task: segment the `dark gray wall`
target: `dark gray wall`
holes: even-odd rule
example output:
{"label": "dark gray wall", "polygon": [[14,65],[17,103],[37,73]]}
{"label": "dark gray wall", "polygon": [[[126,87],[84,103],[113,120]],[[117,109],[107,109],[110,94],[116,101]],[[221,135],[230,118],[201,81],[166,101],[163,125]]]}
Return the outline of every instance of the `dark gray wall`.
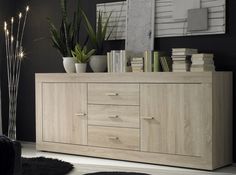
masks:
{"label": "dark gray wall", "polygon": [[[20,83],[19,98],[19,104],[17,116],[17,131],[19,140],[31,141],[35,141],[35,99],[34,74],[37,73],[64,72],[61,57],[50,45],[48,27],[46,20],[47,17],[51,17],[54,21],[58,23],[60,19],[59,6],[59,0],[31,0],[30,3],[31,9],[24,42],[27,55],[27,57],[23,63],[22,68],[22,74]],[[235,20],[236,12],[236,0],[227,0],[227,34],[223,35],[202,36],[186,37],[160,38],[155,40],[155,48],[161,50],[170,52],[172,47],[190,47],[197,48],[202,52],[211,52],[215,53],[216,70],[221,70],[236,71],[236,24]],[[110,2],[113,0],[82,0],[83,6],[85,10],[88,14],[89,18],[95,21],[95,4],[102,2]],[[124,41],[107,42],[107,49],[124,49]],[[7,94],[5,94],[3,107],[4,109],[4,118],[7,118],[8,113],[7,106]],[[8,7],[9,3],[5,3],[10,0],[0,0],[0,15],[2,12],[1,6],[5,10],[7,9],[4,6]],[[17,0],[17,8],[20,9],[29,1],[21,0]],[[70,0],[69,8],[73,8],[75,0]],[[235,147],[236,135],[236,131],[234,128],[234,145]],[[3,88],[6,89],[6,79],[4,76],[4,81]],[[6,120],[4,120],[5,124],[4,130],[6,134]],[[234,154],[234,159],[236,162],[236,151]],[[0,18],[0,24],[2,24],[2,18]],[[236,125],[236,119],[232,124]],[[236,99],[235,94],[233,99]]]}

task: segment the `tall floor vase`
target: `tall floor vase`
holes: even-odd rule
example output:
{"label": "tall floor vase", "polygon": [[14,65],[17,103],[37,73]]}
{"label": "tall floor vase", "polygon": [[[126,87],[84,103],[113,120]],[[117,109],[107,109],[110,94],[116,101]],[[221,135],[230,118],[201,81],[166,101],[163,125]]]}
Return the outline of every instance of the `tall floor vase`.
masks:
{"label": "tall floor vase", "polygon": [[8,133],[8,137],[13,140],[16,140],[16,117],[17,105],[18,89],[18,85],[10,85],[9,88],[9,116]]}

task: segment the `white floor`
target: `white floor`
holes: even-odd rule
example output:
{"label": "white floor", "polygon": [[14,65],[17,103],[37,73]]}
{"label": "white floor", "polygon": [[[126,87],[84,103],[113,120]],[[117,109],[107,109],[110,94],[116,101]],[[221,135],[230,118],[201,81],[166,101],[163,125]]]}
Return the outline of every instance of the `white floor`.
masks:
{"label": "white floor", "polygon": [[134,163],[122,161],[118,161],[105,159],[101,159],[88,157],[76,156],[72,155],[60,154],[44,152],[38,152],[35,148],[35,144],[29,143],[22,143],[22,148],[23,146],[22,153],[23,157],[37,157],[42,156],[51,158],[55,158],[72,163],[75,167],[74,171],[68,175],[82,175],[87,173],[105,171],[119,171],[138,172],[147,173],[151,175],[207,175],[236,175],[236,165],[234,165],[224,168],[218,170],[213,172],[205,171],[199,171],[195,170],[178,168],[165,166],[161,166],[146,164]]}

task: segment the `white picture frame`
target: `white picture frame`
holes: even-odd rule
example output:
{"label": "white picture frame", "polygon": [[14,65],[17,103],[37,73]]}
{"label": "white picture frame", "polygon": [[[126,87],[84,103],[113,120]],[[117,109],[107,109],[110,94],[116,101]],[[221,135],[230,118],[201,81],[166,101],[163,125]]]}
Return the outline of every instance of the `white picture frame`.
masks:
{"label": "white picture frame", "polygon": [[[173,13],[173,0],[155,0],[155,38],[173,37],[190,36],[212,35],[221,34],[226,34],[226,0],[200,0],[200,8],[208,8],[209,14],[208,12],[208,17],[209,25],[207,30],[199,31],[187,31],[187,21],[185,20],[177,21],[172,17]],[[114,28],[115,32],[117,27],[119,32],[116,37],[112,37],[108,40],[122,40],[126,39],[126,24],[121,22],[123,20],[127,17],[123,16],[128,12],[126,7],[127,3],[125,0],[121,2],[97,4],[97,10],[101,10],[105,12],[109,12],[115,9],[114,16],[117,12],[121,12],[122,15],[117,19],[117,23],[115,23],[116,27]],[[123,6],[123,8],[120,7]]]}

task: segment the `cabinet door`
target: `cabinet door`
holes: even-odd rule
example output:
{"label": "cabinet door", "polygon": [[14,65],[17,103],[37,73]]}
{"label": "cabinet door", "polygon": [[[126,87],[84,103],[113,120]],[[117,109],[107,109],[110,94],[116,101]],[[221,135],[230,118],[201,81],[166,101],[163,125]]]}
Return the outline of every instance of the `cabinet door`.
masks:
{"label": "cabinet door", "polygon": [[43,141],[50,142],[65,143],[76,144],[80,144],[87,145],[87,84],[79,83],[43,83],[42,90],[43,114]]}
{"label": "cabinet door", "polygon": [[203,89],[201,84],[142,84],[141,88],[141,149],[142,151],[163,153],[179,155],[200,156],[202,147],[203,140],[201,131],[203,130],[201,123],[203,117],[202,112],[202,108],[204,104],[203,97]]}

